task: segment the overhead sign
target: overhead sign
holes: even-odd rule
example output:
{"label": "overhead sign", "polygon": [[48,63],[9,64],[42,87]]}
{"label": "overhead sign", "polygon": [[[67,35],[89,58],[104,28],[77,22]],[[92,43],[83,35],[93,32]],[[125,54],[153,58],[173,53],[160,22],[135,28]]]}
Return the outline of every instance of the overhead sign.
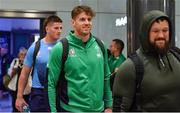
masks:
{"label": "overhead sign", "polygon": [[124,17],[120,18],[117,18],[116,21],[116,26],[125,26],[127,23],[127,16]]}

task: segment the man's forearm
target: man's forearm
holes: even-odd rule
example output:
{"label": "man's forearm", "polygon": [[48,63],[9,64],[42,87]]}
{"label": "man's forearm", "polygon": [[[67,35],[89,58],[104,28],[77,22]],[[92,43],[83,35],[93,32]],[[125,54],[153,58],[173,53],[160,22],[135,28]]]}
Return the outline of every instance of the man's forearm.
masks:
{"label": "man's forearm", "polygon": [[28,77],[23,75],[20,75],[19,79],[18,82],[19,80],[18,84],[18,88],[16,89],[18,89],[17,98],[22,98],[23,96],[23,94],[25,87],[27,84]]}

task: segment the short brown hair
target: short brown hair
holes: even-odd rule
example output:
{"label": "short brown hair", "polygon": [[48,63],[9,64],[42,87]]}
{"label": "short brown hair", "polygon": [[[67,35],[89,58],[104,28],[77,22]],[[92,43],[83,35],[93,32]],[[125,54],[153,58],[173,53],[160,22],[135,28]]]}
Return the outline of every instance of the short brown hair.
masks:
{"label": "short brown hair", "polygon": [[78,6],[74,7],[74,8],[71,13],[72,20],[73,18],[74,20],[77,16],[78,15],[83,12],[87,13],[85,14],[92,16],[90,17],[94,17],[95,16],[95,12],[93,11],[91,7],[83,5]]}
{"label": "short brown hair", "polygon": [[51,23],[57,22],[62,23],[62,19],[59,17],[55,15],[52,15],[48,17],[44,20],[43,27],[44,32],[46,33],[46,30],[45,29],[48,24]]}

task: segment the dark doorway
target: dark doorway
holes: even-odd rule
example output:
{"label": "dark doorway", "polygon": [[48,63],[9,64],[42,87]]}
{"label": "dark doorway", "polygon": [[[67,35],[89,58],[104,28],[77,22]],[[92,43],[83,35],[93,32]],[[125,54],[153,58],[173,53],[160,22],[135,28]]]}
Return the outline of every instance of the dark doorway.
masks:
{"label": "dark doorway", "polygon": [[[44,37],[43,27],[43,23],[45,18],[50,15],[54,15],[56,13],[52,11],[27,11],[29,10],[23,11],[5,11],[0,10],[0,29],[1,33],[0,38],[3,36],[4,37],[7,39],[8,47],[10,54],[14,56],[17,56],[18,51],[20,47],[24,47],[28,49],[31,44],[35,41],[35,37],[41,38]],[[33,24],[32,22],[33,20]],[[6,35],[3,35],[4,34]]]}

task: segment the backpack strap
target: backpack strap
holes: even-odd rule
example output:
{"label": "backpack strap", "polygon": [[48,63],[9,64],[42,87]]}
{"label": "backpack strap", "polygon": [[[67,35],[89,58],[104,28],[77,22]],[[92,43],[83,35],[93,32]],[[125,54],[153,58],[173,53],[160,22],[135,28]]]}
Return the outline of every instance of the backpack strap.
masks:
{"label": "backpack strap", "polygon": [[40,48],[40,40],[38,40],[35,44],[35,46],[33,54],[33,59],[32,70],[31,74],[33,78],[34,68],[36,61],[36,57],[38,52]]}
{"label": "backpack strap", "polygon": [[94,36],[94,37],[100,48],[103,54],[104,56],[105,54],[105,50],[104,45],[100,39]]}
{"label": "backpack strap", "polygon": [[134,111],[141,111],[141,109],[139,105],[140,101],[139,103],[141,94],[140,92],[140,88],[144,73],[144,66],[142,61],[139,56],[138,56],[136,52],[132,54],[128,57],[133,61],[135,67],[136,73],[136,84],[134,98],[133,102],[131,106],[131,109],[129,110]]}
{"label": "backpack strap", "polygon": [[64,66],[65,62],[67,59],[69,48],[68,44],[68,40],[65,38],[64,38],[61,40],[63,49],[62,60],[62,69],[64,69]]}
{"label": "backpack strap", "polygon": [[135,67],[136,73],[136,88],[138,89],[139,88],[143,78],[144,72],[144,68],[143,63],[139,57],[136,52],[132,54],[128,57],[133,61]]}
{"label": "backpack strap", "polygon": [[16,57],[14,60],[13,66],[15,66],[17,62],[18,59]]}
{"label": "backpack strap", "polygon": [[16,71],[17,71],[17,78],[16,87],[16,91],[18,91],[18,87],[19,79],[21,73],[22,67],[19,66],[19,60],[18,62],[18,67]]}
{"label": "backpack strap", "polygon": [[180,60],[180,49],[176,47],[172,47],[170,50],[170,51],[178,60],[179,62]]}
{"label": "backpack strap", "polygon": [[56,107],[57,111],[61,111],[62,110],[60,106],[60,100],[61,100],[67,104],[68,104],[69,100],[66,93],[67,93],[67,82],[65,78],[64,66],[68,56],[69,47],[68,42],[69,41],[65,38],[64,38],[60,40],[62,44],[63,49],[61,61],[62,62],[61,65],[62,63],[61,68],[61,72],[57,83],[56,92]]}

